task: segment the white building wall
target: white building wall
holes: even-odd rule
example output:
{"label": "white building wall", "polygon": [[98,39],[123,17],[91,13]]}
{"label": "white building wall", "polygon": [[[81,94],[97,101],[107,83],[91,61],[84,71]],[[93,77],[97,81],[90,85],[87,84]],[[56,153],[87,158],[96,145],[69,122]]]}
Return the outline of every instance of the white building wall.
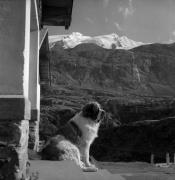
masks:
{"label": "white building wall", "polygon": [[30,31],[30,0],[10,0],[8,1],[0,0],[0,95],[22,95],[28,98],[28,79],[29,67],[28,69],[29,63],[29,47],[30,39],[29,41]]}

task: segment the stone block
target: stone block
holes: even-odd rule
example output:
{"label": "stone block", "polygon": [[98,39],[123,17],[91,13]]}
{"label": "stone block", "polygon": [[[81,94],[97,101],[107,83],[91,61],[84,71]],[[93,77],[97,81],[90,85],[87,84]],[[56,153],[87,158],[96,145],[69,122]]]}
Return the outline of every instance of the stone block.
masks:
{"label": "stone block", "polygon": [[1,122],[0,120],[0,179],[9,180],[14,180],[21,179],[26,177],[26,167],[28,160],[28,152],[27,154],[28,146],[29,126],[29,121],[27,120],[23,120],[20,122],[3,121]]}
{"label": "stone block", "polygon": [[0,144],[8,145],[9,146],[13,146],[22,147],[27,145],[29,129],[29,121],[27,120],[23,120],[20,122],[3,121],[1,122],[0,120]]}

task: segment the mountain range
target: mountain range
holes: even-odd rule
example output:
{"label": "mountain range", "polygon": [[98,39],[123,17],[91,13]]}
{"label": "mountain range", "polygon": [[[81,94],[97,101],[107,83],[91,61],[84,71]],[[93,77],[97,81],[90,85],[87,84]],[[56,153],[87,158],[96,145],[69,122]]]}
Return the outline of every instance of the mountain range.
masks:
{"label": "mountain range", "polygon": [[139,46],[143,44],[142,42],[137,42],[128,38],[129,37],[123,36],[119,37],[118,35],[114,33],[106,35],[96,36],[92,37],[88,36],[86,36],[78,32],[73,32],[72,34],[66,35],[57,35],[49,36],[49,41],[52,48],[56,42],[60,41],[65,49],[69,48],[73,48],[78,45],[81,44],[88,43],[92,43],[104,48],[109,49],[131,49],[131,48]]}
{"label": "mountain range", "polygon": [[104,48],[94,43],[81,43],[72,48],[66,48],[62,41],[54,39],[54,41],[51,41],[52,46],[51,47],[52,81],[57,84],[76,86],[82,88],[99,89],[103,91],[113,91],[120,94],[134,93],[140,95],[165,96],[175,96],[175,43],[169,44],[144,44],[131,49],[110,49]]}

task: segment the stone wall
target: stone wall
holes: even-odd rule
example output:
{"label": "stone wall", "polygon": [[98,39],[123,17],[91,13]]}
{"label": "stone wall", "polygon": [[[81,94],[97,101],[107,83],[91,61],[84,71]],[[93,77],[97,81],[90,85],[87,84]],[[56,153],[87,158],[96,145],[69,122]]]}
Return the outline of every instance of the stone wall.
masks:
{"label": "stone wall", "polygon": [[19,98],[0,98],[0,179],[7,180],[18,180],[25,179],[27,175],[26,174],[26,169],[28,161],[28,144],[29,130],[30,108],[30,102],[26,99],[17,97]]}

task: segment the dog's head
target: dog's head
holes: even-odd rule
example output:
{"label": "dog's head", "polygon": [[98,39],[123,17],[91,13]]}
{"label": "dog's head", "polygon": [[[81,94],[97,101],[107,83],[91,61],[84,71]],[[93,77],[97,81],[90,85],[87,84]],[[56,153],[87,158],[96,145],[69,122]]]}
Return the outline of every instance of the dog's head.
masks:
{"label": "dog's head", "polygon": [[83,117],[84,117],[88,118],[97,123],[98,123],[104,119],[105,115],[105,111],[103,110],[98,102],[89,102],[89,103],[85,105],[82,109],[82,113]]}

